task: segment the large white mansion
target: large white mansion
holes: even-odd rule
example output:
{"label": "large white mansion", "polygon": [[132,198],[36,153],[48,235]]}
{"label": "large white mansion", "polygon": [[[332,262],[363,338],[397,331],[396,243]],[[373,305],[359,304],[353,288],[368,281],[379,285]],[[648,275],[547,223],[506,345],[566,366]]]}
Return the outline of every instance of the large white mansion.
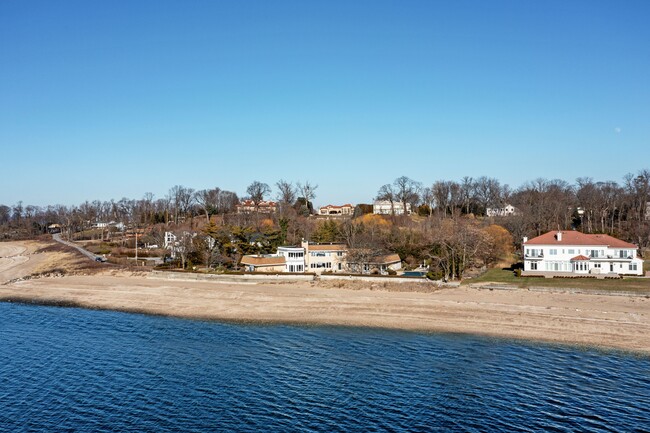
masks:
{"label": "large white mansion", "polygon": [[565,275],[569,276],[594,274],[625,275],[643,275],[643,260],[637,256],[637,246],[604,234],[586,234],[576,231],[551,231],[529,240],[525,237],[523,243],[524,267],[522,275]]}

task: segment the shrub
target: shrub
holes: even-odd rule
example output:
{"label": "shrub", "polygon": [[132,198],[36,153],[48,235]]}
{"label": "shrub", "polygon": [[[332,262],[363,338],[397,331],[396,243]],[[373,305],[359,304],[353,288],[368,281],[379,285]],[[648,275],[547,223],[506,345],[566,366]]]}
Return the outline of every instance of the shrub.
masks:
{"label": "shrub", "polygon": [[432,280],[442,280],[444,276],[443,272],[439,270],[435,271],[431,271],[427,272],[426,277],[427,279]]}

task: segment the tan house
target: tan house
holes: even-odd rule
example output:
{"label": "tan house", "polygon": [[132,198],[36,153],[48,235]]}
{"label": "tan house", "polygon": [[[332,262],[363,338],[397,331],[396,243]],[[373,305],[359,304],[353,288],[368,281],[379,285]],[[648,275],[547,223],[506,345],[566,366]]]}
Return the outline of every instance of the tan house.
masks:
{"label": "tan house", "polygon": [[307,242],[303,242],[302,245],[305,250],[306,266],[307,271],[319,273],[325,272],[343,272],[346,268],[345,258],[347,253],[347,246],[343,244],[310,244]]}
{"label": "tan house", "polygon": [[253,272],[285,272],[286,264],[284,256],[270,255],[244,255],[241,260],[241,264],[245,269],[246,271]]}
{"label": "tan house", "polygon": [[389,269],[395,271],[401,270],[401,260],[398,254],[393,253],[391,254],[375,255],[361,260],[357,263],[353,262],[348,262],[348,268],[350,272],[362,274],[377,274],[384,275],[388,273]]}
{"label": "tan house", "polygon": [[354,206],[350,204],[346,204],[339,206],[328,204],[330,205],[324,206],[319,208],[319,215],[353,215],[354,211]]}
{"label": "tan house", "polygon": [[272,201],[260,201],[256,209],[255,203],[251,200],[243,200],[236,206],[236,210],[238,214],[247,213],[252,213],[256,212],[263,213],[275,213],[277,209],[277,203]]}

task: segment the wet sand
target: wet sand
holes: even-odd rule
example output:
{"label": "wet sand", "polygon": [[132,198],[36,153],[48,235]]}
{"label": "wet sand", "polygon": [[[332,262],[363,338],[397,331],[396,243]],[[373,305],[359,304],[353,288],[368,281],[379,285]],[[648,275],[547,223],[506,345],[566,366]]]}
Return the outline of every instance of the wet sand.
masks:
{"label": "wet sand", "polygon": [[186,281],[144,274],[135,274],[123,271],[104,271],[90,275],[52,276],[19,280],[15,279],[57,267],[64,268],[66,260],[76,260],[75,254],[37,253],[37,243],[0,243],[0,300],[106,309],[190,318],[244,322],[361,326],[423,331],[463,333],[620,349],[650,354],[650,300],[643,296],[625,296],[546,291],[477,289],[468,287],[444,288],[424,292],[391,290],[390,286],[379,289],[370,283],[350,282],[272,282],[253,283]]}

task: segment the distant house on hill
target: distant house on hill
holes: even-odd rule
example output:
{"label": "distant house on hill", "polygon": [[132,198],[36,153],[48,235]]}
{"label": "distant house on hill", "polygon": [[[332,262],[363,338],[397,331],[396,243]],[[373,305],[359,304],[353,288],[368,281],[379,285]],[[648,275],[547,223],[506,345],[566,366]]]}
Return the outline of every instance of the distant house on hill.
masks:
{"label": "distant house on hill", "polygon": [[404,207],[403,202],[384,200],[376,200],[373,204],[373,214],[392,215],[401,215],[405,214],[410,215],[411,213],[411,204],[409,203],[406,204],[406,213]]}
{"label": "distant house on hill", "polygon": [[277,203],[272,201],[262,201],[258,203],[257,208],[252,200],[244,200],[236,205],[236,210],[238,214],[247,213],[252,213],[256,212],[263,213],[275,213],[277,209]]}
{"label": "distant house on hill", "polygon": [[339,206],[328,204],[330,205],[324,206],[319,208],[319,215],[353,215],[354,211],[354,206],[350,204],[346,204]]}
{"label": "distant house on hill", "polygon": [[643,275],[643,260],[637,256],[637,246],[604,234],[586,234],[576,231],[551,231],[529,240],[525,237],[523,244],[524,266],[522,275],[546,275],[569,276],[594,274],[623,275]]}
{"label": "distant house on hill", "polygon": [[509,204],[504,205],[506,206],[500,207],[491,207],[486,209],[486,215],[489,217],[504,217],[518,214],[515,207]]}

